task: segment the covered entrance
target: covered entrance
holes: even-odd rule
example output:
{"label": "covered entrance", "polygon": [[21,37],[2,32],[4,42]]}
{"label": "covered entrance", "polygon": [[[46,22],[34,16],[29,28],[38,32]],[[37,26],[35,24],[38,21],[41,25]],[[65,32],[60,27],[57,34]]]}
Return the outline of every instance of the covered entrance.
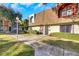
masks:
{"label": "covered entrance", "polygon": [[41,31],[43,35],[48,35],[48,26],[44,25],[46,26],[41,26],[40,31],[40,33]]}

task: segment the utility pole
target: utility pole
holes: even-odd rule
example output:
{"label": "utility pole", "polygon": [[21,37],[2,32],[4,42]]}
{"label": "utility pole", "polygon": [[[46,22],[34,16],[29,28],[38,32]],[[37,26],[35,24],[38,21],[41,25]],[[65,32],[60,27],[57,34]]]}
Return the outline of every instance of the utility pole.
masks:
{"label": "utility pole", "polygon": [[16,29],[17,38],[18,40],[18,22],[19,18],[17,16],[16,19],[16,23],[17,31]]}

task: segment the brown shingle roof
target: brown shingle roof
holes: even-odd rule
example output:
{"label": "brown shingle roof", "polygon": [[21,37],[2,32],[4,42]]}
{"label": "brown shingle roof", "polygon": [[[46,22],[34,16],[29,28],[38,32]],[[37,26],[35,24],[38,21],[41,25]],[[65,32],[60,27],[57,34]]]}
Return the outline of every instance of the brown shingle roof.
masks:
{"label": "brown shingle roof", "polygon": [[[66,23],[64,24],[68,23],[72,23],[72,21],[73,23],[72,18],[58,18],[57,12],[56,9],[54,9],[50,8],[50,9],[44,11],[37,14],[36,13],[35,23],[34,23],[30,26],[36,26],[40,25],[38,26],[43,25],[48,25],[61,24]],[[74,22],[79,22],[79,18],[75,18],[77,19],[74,19]]]}

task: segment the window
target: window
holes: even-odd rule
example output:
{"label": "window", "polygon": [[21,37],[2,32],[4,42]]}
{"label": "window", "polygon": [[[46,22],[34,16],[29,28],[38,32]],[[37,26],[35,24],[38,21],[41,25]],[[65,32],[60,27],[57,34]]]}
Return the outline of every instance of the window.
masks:
{"label": "window", "polygon": [[61,16],[68,16],[72,15],[73,11],[72,13],[72,9],[65,9],[67,10],[63,10],[59,13],[61,13]]}
{"label": "window", "polygon": [[71,32],[71,25],[61,25],[60,28],[60,32]]}
{"label": "window", "polygon": [[70,9],[68,10],[67,11],[67,16],[72,15],[72,10]]}
{"label": "window", "polygon": [[62,16],[66,16],[66,12],[67,14],[66,10],[62,10],[61,14]]}

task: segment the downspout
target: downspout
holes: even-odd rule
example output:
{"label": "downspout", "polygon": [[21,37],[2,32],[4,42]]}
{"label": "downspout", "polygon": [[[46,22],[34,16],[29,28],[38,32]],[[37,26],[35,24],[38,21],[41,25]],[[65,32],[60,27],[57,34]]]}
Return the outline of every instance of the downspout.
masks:
{"label": "downspout", "polygon": [[43,22],[43,35],[45,35],[45,25],[44,21],[45,17],[44,19],[45,15],[45,11],[43,11],[43,20],[42,18]]}

